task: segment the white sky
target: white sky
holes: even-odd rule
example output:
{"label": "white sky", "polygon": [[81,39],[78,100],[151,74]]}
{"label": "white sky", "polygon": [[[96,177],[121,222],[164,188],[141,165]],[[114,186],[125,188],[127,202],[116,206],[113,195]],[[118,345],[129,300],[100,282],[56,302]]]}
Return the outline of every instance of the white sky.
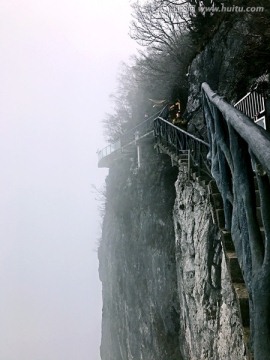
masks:
{"label": "white sky", "polygon": [[101,320],[101,285],[98,278],[97,241],[100,234],[100,223],[95,196],[91,191],[91,184],[101,185],[107,172],[97,168],[96,150],[105,145],[102,136],[101,121],[109,107],[109,94],[114,90],[119,63],[135,52],[136,44],[128,38],[129,17],[130,9],[128,0],[0,0],[0,290],[0,360],[100,360],[99,352]]}

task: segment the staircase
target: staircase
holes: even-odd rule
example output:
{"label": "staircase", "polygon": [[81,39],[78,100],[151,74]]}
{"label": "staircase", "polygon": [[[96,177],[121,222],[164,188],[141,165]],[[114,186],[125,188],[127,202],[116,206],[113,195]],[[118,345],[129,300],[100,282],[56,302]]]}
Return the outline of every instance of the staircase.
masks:
{"label": "staircase", "polygon": [[[156,146],[160,152],[167,153],[171,158],[172,164],[185,166],[188,170],[188,176],[198,180],[204,177],[211,195],[217,225],[219,229],[228,270],[230,274],[233,287],[239,306],[247,355],[249,359],[253,360],[253,351],[256,360],[262,360],[255,354],[259,352],[255,334],[254,347],[252,350],[250,336],[250,295],[253,302],[255,297],[253,291],[254,284],[253,282],[255,270],[260,271],[256,264],[258,252],[256,246],[263,248],[261,258],[265,258],[268,250],[266,242],[270,234],[270,180],[270,137],[265,130],[261,129],[248,118],[215,94],[214,94],[207,85],[203,88],[204,104],[204,112],[208,129],[210,144],[205,143],[180,129],[175,129],[173,125],[160,118],[155,119],[154,128]],[[249,254],[245,252],[250,250],[252,259],[252,271],[245,260]],[[267,238],[265,224],[269,232]],[[235,205],[240,212],[233,210]],[[257,329],[253,327],[252,334]],[[209,172],[209,163],[211,168]]]}
{"label": "staircase", "polygon": [[174,150],[174,149],[168,146],[164,145],[160,142],[156,142],[155,146],[156,150],[160,153],[163,153],[169,155],[171,159],[171,162],[172,166],[179,166],[181,165],[187,167],[189,170],[190,168],[190,154],[189,150],[179,150],[179,152],[177,154]]}
{"label": "staircase", "polygon": [[197,172],[199,176],[203,174],[211,178],[210,170],[206,158],[209,150],[209,146],[206,142],[183,130],[162,118],[159,117],[154,120],[154,126],[155,146],[158,151],[168,154],[171,158],[173,164],[178,165],[185,162],[188,169],[188,175],[190,176],[191,167]]}
{"label": "staircase", "polygon": [[222,247],[226,258],[227,268],[230,274],[231,279],[233,288],[237,298],[240,312],[243,329],[244,339],[246,347],[246,350],[249,355],[249,359],[251,360],[252,356],[250,352],[250,343],[249,345],[250,337],[250,324],[249,301],[249,296],[247,288],[244,281],[242,273],[235,250],[230,231],[226,230],[225,226],[225,222],[223,204],[222,198],[215,181],[211,180],[208,185],[208,188],[211,200],[215,213],[215,221],[219,229],[221,236]]}
{"label": "staircase", "polygon": [[[211,190],[218,225],[222,234],[222,241],[235,292],[238,298],[247,347],[253,355],[249,354],[250,359],[261,360],[270,358],[270,349],[269,340],[270,330],[269,325],[249,310],[249,305],[253,306],[254,311],[261,314],[267,314],[270,297],[269,279],[270,275],[269,263],[270,215],[270,134],[255,123],[244,114],[230,105],[222,98],[212,91],[205,82],[202,86],[202,100],[204,113],[207,126],[210,149],[209,154],[209,159],[211,163],[211,171],[216,183]],[[252,341],[249,341],[249,333],[252,333]],[[252,332],[249,328],[252,323]],[[249,348],[252,342],[252,349]]]}
{"label": "staircase", "polygon": [[[242,273],[235,250],[234,244],[231,236],[231,232],[226,229],[222,196],[219,191],[215,181],[209,174],[207,171],[202,174],[202,169],[198,168],[197,164],[191,156],[192,150],[194,156],[194,148],[183,150],[178,141],[178,149],[176,148],[175,143],[171,143],[170,139],[173,138],[175,142],[176,136],[170,136],[171,126],[172,125],[168,124],[169,130],[163,131],[156,131],[156,149],[160,152],[169,155],[173,166],[179,166],[187,173],[188,179],[192,178],[193,180],[198,181],[203,187],[207,185],[214,211],[214,220],[220,231],[223,250],[226,258],[227,268],[231,278],[232,284],[239,306],[239,313],[241,318],[246,349],[247,354],[249,354],[249,359],[251,360],[252,356],[249,350],[250,321],[249,306],[249,298],[248,291],[245,284]],[[182,143],[187,143],[187,140],[185,139]],[[184,135],[181,133],[180,137]],[[178,132],[182,131],[177,129]],[[164,122],[163,118],[161,121]]]}

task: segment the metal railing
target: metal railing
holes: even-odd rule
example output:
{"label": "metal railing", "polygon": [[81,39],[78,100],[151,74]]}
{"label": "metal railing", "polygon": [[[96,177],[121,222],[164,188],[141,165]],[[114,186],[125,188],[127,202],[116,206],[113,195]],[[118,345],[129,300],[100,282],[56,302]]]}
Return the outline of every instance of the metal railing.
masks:
{"label": "metal railing", "polygon": [[[208,110],[211,110],[212,116],[215,120],[215,127],[209,125],[213,124],[208,122],[208,135],[209,139],[217,138],[216,130],[220,129],[220,135],[224,142],[228,142],[229,138],[227,140],[223,137],[226,135],[225,130],[231,125],[241,138],[245,141],[249,148],[250,156],[256,157],[257,160],[265,169],[270,176],[270,135],[263,129],[255,125],[251,120],[251,119],[236,109],[211,90],[208,84],[203,83],[202,88],[204,99],[204,113],[207,119],[210,114]],[[220,125],[217,124],[217,117],[223,118],[223,121],[220,120]],[[223,131],[219,127],[224,127]]]}
{"label": "metal railing", "polygon": [[160,110],[143,121],[141,122],[133,128],[129,130],[123,134],[114,142],[108,145],[104,148],[100,150],[97,151],[98,158],[98,162],[99,162],[104,158],[116,152],[116,151],[120,151],[126,147],[127,146],[135,142],[135,140],[141,137],[142,136],[147,134],[153,131],[153,124],[154,120],[158,115],[164,111],[165,107]]}
{"label": "metal railing", "polygon": [[165,113],[166,105],[163,109],[145,120],[124,134],[115,142],[98,151],[98,159],[99,163],[105,158],[119,151],[123,151],[128,146],[135,143],[139,139],[152,132],[155,137],[155,140],[170,148],[179,156],[185,151],[188,151],[191,162],[193,167],[197,168],[199,175],[202,171],[209,176],[211,176],[209,166],[207,159],[207,155],[209,151],[209,144],[184,130],[176,126],[159,116],[158,115]]}
{"label": "metal railing", "polygon": [[254,120],[254,122],[266,129],[266,119],[265,112],[266,108],[265,103],[265,99],[263,95],[256,92],[257,91],[252,91],[247,94],[234,105],[235,109],[236,108],[252,119]]}
{"label": "metal railing", "polygon": [[97,151],[98,157],[98,161],[116,151],[121,149],[121,143],[119,138],[117,141],[113,143],[108,145],[104,148],[100,150]]}
{"label": "metal railing", "polygon": [[159,116],[154,122],[154,132],[156,141],[160,142],[164,145],[172,149],[177,155],[181,155],[182,151],[189,150],[191,160],[193,167],[197,168],[198,172],[203,172],[211,176],[209,167],[207,161],[207,155],[209,151],[209,144],[184,130],[176,126],[164,119]]}

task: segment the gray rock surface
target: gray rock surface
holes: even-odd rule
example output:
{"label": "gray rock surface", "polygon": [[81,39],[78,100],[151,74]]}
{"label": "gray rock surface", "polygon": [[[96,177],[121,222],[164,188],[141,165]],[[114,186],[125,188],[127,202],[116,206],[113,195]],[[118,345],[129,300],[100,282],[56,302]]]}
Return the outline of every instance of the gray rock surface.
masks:
{"label": "gray rock surface", "polygon": [[140,359],[155,360],[181,360],[179,341],[179,307],[177,291],[175,260],[175,248],[172,213],[175,196],[174,184],[177,174],[177,170],[172,168],[169,159],[155,154],[152,146],[143,151],[150,165],[143,167],[138,171],[133,171],[131,164],[128,160],[110,169],[109,176],[107,180],[107,200],[102,239],[99,249],[100,273],[103,292],[103,309],[101,355],[102,360],[136,360]]}
{"label": "gray rock surface", "polygon": [[[220,240],[218,230],[212,219],[212,209],[206,188],[195,182],[187,182],[181,171],[174,187],[178,171],[171,167],[169,158],[153,153],[153,146],[143,149],[143,167],[137,172],[129,158],[111,167],[107,182],[107,199],[102,238],[99,249],[100,275],[103,291],[103,309],[101,355],[101,360],[246,360],[245,350],[237,300],[232,286]],[[214,38],[194,60],[189,70],[189,96],[185,115],[190,121],[188,130],[206,139],[206,131],[202,113],[200,87],[202,82],[207,81],[213,89],[227,96],[229,100],[236,100],[240,95],[238,90],[243,78],[241,56],[248,32],[245,26],[236,22],[231,28],[221,27]]]}
{"label": "gray rock surface", "polygon": [[100,275],[103,291],[103,309],[101,355],[102,360],[182,360],[239,360],[246,359],[244,343],[237,302],[230,280],[216,227],[212,220],[211,209],[207,188],[194,181],[187,181],[184,174],[171,166],[169,158],[165,155],[156,155],[149,147],[145,156],[148,166],[143,166],[139,171],[135,171],[129,160],[111,169],[107,182],[107,197],[106,212],[103,225],[103,236],[99,249]]}
{"label": "gray rock surface", "polygon": [[190,66],[188,80],[189,85],[187,107],[183,116],[189,120],[188,131],[202,137],[207,140],[206,129],[201,104],[201,84],[206,81],[211,88],[222,96],[226,97],[227,101],[234,103],[247,93],[248,89],[248,83],[249,75],[246,62],[243,58],[243,54],[246,49],[250,29],[248,24],[241,19],[241,21],[236,21],[229,25],[225,23],[221,24],[219,31],[214,36],[202,52],[197,55]]}
{"label": "gray rock surface", "polygon": [[212,206],[210,202],[207,188],[196,181],[185,181],[185,174],[180,171],[176,185],[176,198],[174,210],[174,222],[176,238],[176,257],[178,290],[180,306],[180,344],[185,360],[238,360],[246,359],[242,328],[240,320],[238,303],[232,286],[219,236],[219,232],[212,219]]}

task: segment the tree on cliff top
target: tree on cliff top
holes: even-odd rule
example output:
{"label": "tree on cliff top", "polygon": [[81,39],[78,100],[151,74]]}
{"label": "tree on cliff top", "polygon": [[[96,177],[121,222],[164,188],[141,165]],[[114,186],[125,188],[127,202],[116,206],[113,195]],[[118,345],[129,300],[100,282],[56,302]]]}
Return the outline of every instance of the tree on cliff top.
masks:
{"label": "tree on cliff top", "polygon": [[[195,52],[189,33],[185,29],[184,23],[175,6],[172,2],[167,4],[162,5],[161,0],[156,3],[147,3],[143,7],[138,3],[132,5],[135,12],[134,17],[133,24],[131,28],[131,36],[141,44],[145,46],[144,51],[140,51],[138,55],[133,57],[132,65],[123,65],[118,80],[118,87],[114,95],[111,96],[114,105],[112,113],[106,115],[103,121],[105,125],[105,134],[108,141],[112,142],[119,138],[124,132],[133,127],[144,119],[144,115],[153,113],[152,103],[148,99],[165,99],[169,101],[173,101],[179,97],[185,102],[187,95],[187,81],[186,74],[188,71],[188,66]],[[153,21],[153,26],[150,31],[150,25]]]}
{"label": "tree on cliff top", "polygon": [[[170,54],[178,53],[179,38],[184,34],[189,32],[195,45],[200,46],[205,43],[206,39],[212,36],[218,25],[220,20],[223,16],[222,12],[214,11],[210,11],[211,7],[217,9],[223,7],[221,1],[209,0],[176,0],[172,1],[168,0],[151,0],[142,3],[138,0],[132,4],[133,12],[133,20],[131,24],[131,37],[136,40],[139,44],[149,47],[157,51],[162,50],[165,46]],[[229,0],[224,0],[222,3],[229,3]]]}
{"label": "tree on cliff top", "polygon": [[158,52],[162,52],[165,47],[170,54],[174,54],[178,48],[179,37],[182,35],[185,30],[185,23],[184,18],[178,8],[175,4],[167,1],[149,1],[143,4],[137,1],[132,4],[133,12],[133,19],[131,23],[131,29],[130,36],[142,46],[151,47],[151,49]]}

